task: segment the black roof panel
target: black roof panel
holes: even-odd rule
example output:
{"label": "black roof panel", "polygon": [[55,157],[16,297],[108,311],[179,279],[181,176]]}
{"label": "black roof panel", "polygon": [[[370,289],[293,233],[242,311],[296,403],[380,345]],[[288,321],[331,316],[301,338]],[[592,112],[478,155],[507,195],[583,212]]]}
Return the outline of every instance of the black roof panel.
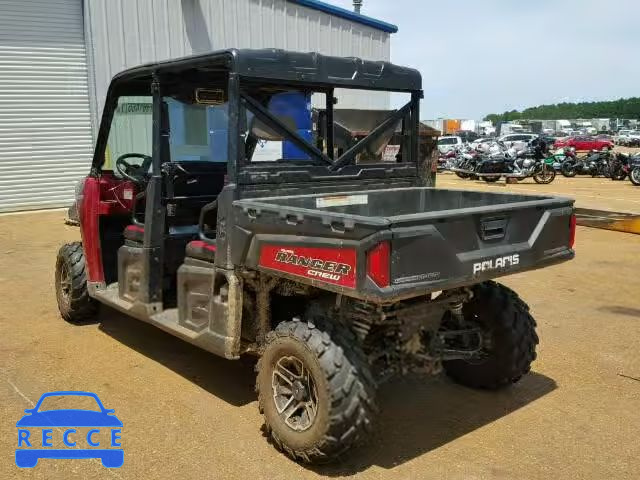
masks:
{"label": "black roof panel", "polygon": [[113,82],[127,81],[151,75],[154,71],[161,75],[167,73],[175,73],[187,69],[222,69],[237,73],[243,78],[248,79],[298,82],[319,86],[334,86],[348,88],[359,88],[402,91],[413,91],[421,89],[421,75],[416,69],[398,66],[385,61],[369,61],[354,57],[344,57],[328,56],[313,52],[308,53],[294,52],[277,49],[229,49],[138,66],[124,71],[114,76]]}

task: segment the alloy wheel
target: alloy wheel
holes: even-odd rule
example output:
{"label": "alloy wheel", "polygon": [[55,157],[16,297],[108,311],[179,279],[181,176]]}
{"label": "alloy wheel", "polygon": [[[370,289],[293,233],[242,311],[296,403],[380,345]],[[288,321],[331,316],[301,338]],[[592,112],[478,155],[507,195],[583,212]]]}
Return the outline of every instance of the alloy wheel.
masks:
{"label": "alloy wheel", "polygon": [[310,371],[297,356],[284,356],[279,359],[274,367],[272,375],[272,382],[273,398],[278,414],[287,426],[296,431],[303,431],[308,429],[312,426],[317,414],[318,406],[318,397],[315,382]]}

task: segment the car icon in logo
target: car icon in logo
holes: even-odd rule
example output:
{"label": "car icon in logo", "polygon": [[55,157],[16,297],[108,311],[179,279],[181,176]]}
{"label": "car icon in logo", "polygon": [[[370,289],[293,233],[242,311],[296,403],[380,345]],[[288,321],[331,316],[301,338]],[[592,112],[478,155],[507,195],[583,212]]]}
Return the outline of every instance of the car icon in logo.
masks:
{"label": "car icon in logo", "polygon": [[[106,409],[95,393],[79,391],[58,391],[43,394],[33,409],[25,409],[26,414],[17,422],[18,432],[18,447],[15,452],[15,461],[17,466],[23,468],[35,467],[40,458],[57,459],[100,458],[104,467],[117,468],[123,465],[124,453],[121,447],[121,431],[123,424],[114,414],[114,410]],[[48,397],[66,397],[65,401],[78,401],[77,397],[92,397],[98,406],[98,410],[82,409],[43,409],[42,404]],[[82,448],[86,444],[87,448]]]}

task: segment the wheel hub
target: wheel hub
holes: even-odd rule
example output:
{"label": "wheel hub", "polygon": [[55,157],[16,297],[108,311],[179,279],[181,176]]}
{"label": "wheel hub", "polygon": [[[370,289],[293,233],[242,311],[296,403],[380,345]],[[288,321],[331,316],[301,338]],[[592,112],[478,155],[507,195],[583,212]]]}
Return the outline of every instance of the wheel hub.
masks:
{"label": "wheel hub", "polygon": [[62,301],[68,304],[71,293],[72,286],[71,283],[70,271],[65,263],[62,263],[60,268],[58,280],[59,284],[59,293]]}
{"label": "wheel hub", "polygon": [[272,377],[273,398],[277,413],[287,426],[296,431],[304,431],[312,426],[317,414],[317,393],[315,383],[310,371],[299,358],[292,356],[284,356],[279,359],[274,366]]}
{"label": "wheel hub", "polygon": [[299,381],[295,381],[293,384],[292,389],[295,400],[300,401],[307,400],[308,394],[306,386]]}

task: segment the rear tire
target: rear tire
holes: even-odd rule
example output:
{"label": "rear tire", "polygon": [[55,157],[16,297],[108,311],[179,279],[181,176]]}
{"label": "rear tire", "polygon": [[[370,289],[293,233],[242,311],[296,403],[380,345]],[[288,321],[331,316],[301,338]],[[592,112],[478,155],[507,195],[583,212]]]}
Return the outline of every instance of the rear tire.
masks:
{"label": "rear tire", "polygon": [[640,167],[634,167],[636,168],[632,169],[629,175],[629,180],[630,178],[631,183],[637,186],[640,185]]}
{"label": "rear tire", "polygon": [[463,306],[463,314],[466,320],[481,327],[485,336],[485,359],[471,363],[464,360],[455,360],[443,362],[443,366],[447,374],[456,382],[469,387],[484,389],[498,389],[513,384],[530,371],[530,366],[536,357],[536,346],[539,341],[535,329],[537,324],[529,312],[529,308],[514,291],[493,281],[488,281],[473,286],[473,298]]}
{"label": "rear tire", "polygon": [[[266,346],[257,366],[257,387],[259,408],[264,417],[266,429],[276,447],[294,460],[309,463],[325,463],[336,460],[353,447],[359,445],[370,436],[375,412],[375,384],[370,372],[368,362],[354,334],[318,308],[312,307],[305,317],[305,321],[294,320],[280,323],[267,337]],[[286,363],[285,377],[288,371],[296,370],[293,383],[283,379],[282,368]],[[289,406],[287,394],[293,399],[290,404],[304,404],[287,416]],[[313,399],[306,399],[310,391],[315,392],[315,413],[308,405]],[[312,380],[301,386],[294,382],[306,377]],[[288,393],[288,385],[292,386],[290,392],[296,392],[300,398]]]}
{"label": "rear tire", "polygon": [[483,176],[482,178],[485,182],[490,183],[494,183],[498,181],[501,177],[499,176]]}
{"label": "rear tire", "polygon": [[56,261],[55,278],[56,299],[61,316],[70,323],[82,323],[90,320],[97,314],[98,302],[91,298],[88,293],[85,259],[81,242],[73,242],[62,246],[59,250]]}
{"label": "rear tire", "polygon": [[565,162],[561,165],[561,169],[560,169],[563,176],[570,178],[575,177],[577,173],[575,166]]}
{"label": "rear tire", "polygon": [[627,176],[626,172],[620,169],[614,173],[611,174],[610,179],[613,181],[621,181],[625,180]]}

